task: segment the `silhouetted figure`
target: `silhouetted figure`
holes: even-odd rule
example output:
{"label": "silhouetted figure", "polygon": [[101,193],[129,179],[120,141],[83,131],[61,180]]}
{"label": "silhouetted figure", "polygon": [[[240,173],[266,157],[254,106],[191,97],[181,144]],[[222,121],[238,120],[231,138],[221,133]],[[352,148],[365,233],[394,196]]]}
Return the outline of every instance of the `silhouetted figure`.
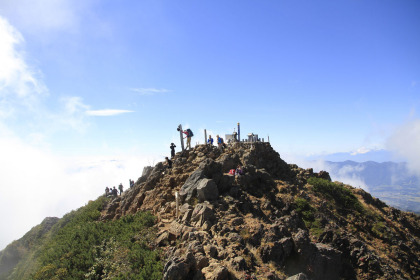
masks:
{"label": "silhouetted figure", "polygon": [[166,163],[167,168],[170,169],[172,168],[172,160],[171,160],[167,157],[165,157]]}
{"label": "silhouetted figure", "polygon": [[120,194],[121,195],[123,191],[123,186],[121,182],[118,187]]}
{"label": "silhouetted figure", "polygon": [[175,149],[176,145],[173,143],[172,142],[170,146],[171,152],[171,158],[174,158],[175,156]]}

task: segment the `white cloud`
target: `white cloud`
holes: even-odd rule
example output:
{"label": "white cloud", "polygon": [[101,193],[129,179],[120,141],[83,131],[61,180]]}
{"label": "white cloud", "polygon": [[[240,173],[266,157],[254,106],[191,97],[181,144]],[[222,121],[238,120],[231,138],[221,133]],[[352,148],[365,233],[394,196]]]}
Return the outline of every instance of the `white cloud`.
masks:
{"label": "white cloud", "polygon": [[0,250],[12,241],[18,239],[34,226],[38,224],[47,216],[56,216],[60,217],[64,214],[81,206],[102,194],[106,186],[115,186],[121,183],[127,188],[129,179],[137,180],[141,176],[142,168],[152,162],[158,161],[151,156],[144,156],[136,155],[112,157],[85,157],[63,158],[55,156],[47,151],[35,147],[10,134],[9,137],[0,137],[0,169],[3,173],[0,177],[0,213],[7,213],[7,215],[2,215],[0,237]]}
{"label": "white cloud", "polygon": [[166,89],[147,88],[130,88],[130,90],[139,93],[141,95],[154,95],[158,93],[166,93],[171,91]]}
{"label": "white cloud", "polygon": [[73,31],[79,28],[80,24],[81,13],[83,9],[90,1],[52,0],[39,0],[35,1],[29,0],[5,0],[0,2],[0,9],[7,17],[12,19],[19,27],[27,31],[39,34],[39,35],[46,31],[60,31],[64,30]]}
{"label": "white cloud", "polygon": [[351,153],[352,156],[360,154],[365,154],[373,150],[370,149],[365,147],[361,147],[355,151]]}
{"label": "white cloud", "polygon": [[420,176],[420,119],[415,119],[403,124],[397,128],[394,132],[388,139],[386,145],[388,149],[394,152],[399,156],[403,157],[407,162],[410,170]]}
{"label": "white cloud", "polygon": [[364,168],[358,165],[354,166],[347,165],[340,168],[336,168],[323,160],[309,161],[304,158],[292,155],[285,154],[281,157],[287,162],[296,164],[302,168],[313,168],[314,172],[318,172],[322,170],[329,172],[330,176],[333,181],[339,181],[357,188],[358,186],[366,191],[370,191],[364,180],[355,174],[353,173],[361,172]]}
{"label": "white cloud", "polygon": [[41,96],[46,96],[48,92],[42,81],[37,76],[37,72],[26,64],[24,52],[20,50],[23,44],[24,40],[21,34],[5,19],[0,16],[0,105],[0,117],[9,117],[16,113],[15,107],[19,106],[23,107],[27,110],[33,111],[37,105]]}
{"label": "white cloud", "polygon": [[135,111],[127,110],[109,109],[104,109],[102,110],[90,110],[86,111],[86,114],[90,116],[112,116],[121,114],[134,112]]}

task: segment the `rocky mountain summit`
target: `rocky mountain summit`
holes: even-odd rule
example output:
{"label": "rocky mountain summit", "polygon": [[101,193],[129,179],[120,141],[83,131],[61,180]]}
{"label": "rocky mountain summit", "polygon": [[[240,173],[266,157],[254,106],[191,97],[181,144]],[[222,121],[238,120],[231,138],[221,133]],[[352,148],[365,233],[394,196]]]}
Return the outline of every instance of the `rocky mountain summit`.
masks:
{"label": "rocky mountain summit", "polygon": [[[327,172],[314,173],[312,169],[303,169],[283,161],[269,143],[233,143],[222,152],[215,147],[200,145],[191,150],[177,153],[174,159],[172,169],[167,169],[163,162],[143,169],[143,173],[132,188],[108,203],[101,214],[101,220],[116,220],[126,215],[146,210],[157,216],[158,222],[155,227],[158,233],[153,245],[163,250],[165,262],[163,279],[374,279],[420,279],[420,223],[419,216],[392,208],[363,190],[336,182],[332,182]],[[239,165],[243,167],[244,175],[230,175],[229,170],[234,169]]]}

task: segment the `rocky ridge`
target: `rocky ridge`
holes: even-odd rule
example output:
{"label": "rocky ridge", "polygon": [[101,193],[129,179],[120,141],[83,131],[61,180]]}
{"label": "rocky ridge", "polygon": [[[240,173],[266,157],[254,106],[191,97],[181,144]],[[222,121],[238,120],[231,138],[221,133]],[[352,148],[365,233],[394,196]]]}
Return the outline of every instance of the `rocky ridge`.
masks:
{"label": "rocky ridge", "polygon": [[[295,165],[285,163],[268,143],[234,143],[222,152],[215,147],[200,145],[191,150],[177,153],[171,170],[167,170],[162,162],[144,169],[143,173],[132,188],[110,202],[102,212],[101,220],[117,219],[125,215],[147,210],[158,216],[157,235],[154,246],[162,248],[166,262],[164,269],[164,279],[372,279],[420,279],[420,248],[419,243],[420,221],[418,216],[392,208],[361,189],[356,189],[338,182],[328,185],[333,192],[340,194],[337,190],[345,194],[343,201],[336,196],[320,192],[317,187],[309,183],[312,178],[322,178],[321,182],[331,182],[328,172],[314,173],[312,169],[302,169]],[[228,171],[238,165],[244,166],[245,174],[240,176],[229,175]],[[175,192],[179,192],[180,207],[177,217]]]}

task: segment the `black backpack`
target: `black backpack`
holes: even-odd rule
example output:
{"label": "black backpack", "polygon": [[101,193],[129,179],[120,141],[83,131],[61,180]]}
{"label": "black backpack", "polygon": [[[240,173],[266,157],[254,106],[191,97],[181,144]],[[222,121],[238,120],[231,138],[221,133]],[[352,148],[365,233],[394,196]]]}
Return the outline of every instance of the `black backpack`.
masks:
{"label": "black backpack", "polygon": [[192,133],[191,129],[187,129],[188,135],[188,137],[190,137],[194,136],[193,131]]}

